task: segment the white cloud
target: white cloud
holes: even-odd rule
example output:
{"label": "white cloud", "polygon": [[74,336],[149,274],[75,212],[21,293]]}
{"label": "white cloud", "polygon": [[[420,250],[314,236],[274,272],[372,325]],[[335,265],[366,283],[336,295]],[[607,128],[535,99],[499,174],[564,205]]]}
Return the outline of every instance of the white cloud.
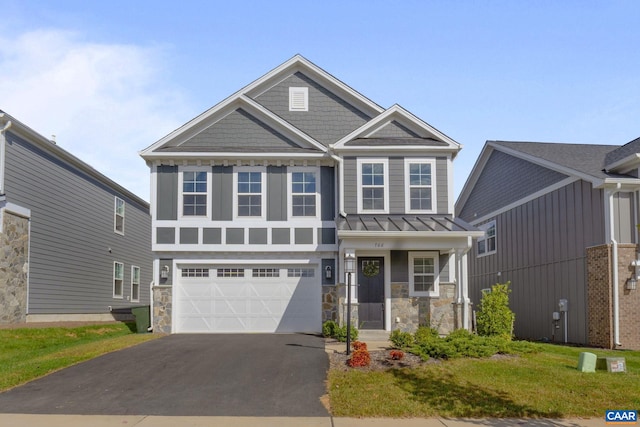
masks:
{"label": "white cloud", "polygon": [[171,87],[162,76],[164,67],[163,49],[130,45],[90,43],[82,40],[77,33],[54,30],[41,30],[21,34],[15,37],[0,36],[0,108],[46,137],[56,136],[57,144],[147,201],[149,197],[149,170],[137,152],[151,144],[181,124],[181,119],[187,116],[182,96],[177,89]]}

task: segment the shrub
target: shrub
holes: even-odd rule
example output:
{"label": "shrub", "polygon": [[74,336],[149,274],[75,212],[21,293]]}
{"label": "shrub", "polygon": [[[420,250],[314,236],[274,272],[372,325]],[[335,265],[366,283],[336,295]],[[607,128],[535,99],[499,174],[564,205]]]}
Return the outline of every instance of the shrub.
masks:
{"label": "shrub", "polygon": [[322,332],[324,337],[335,337],[338,326],[336,322],[332,320],[327,320],[329,321],[324,322],[322,326]]}
{"label": "shrub", "polygon": [[405,354],[403,351],[399,350],[393,350],[390,352],[390,356],[392,360],[401,360],[403,359]]}
{"label": "shrub", "polygon": [[415,344],[418,344],[431,341],[431,340],[439,338],[439,334],[436,329],[424,326],[420,326],[414,335]]}
{"label": "shrub", "polygon": [[498,336],[509,340],[512,339],[513,327],[515,315],[509,308],[510,281],[504,284],[497,284],[493,285],[490,292],[485,292],[482,297],[479,310],[476,315],[478,334],[484,336]]}
{"label": "shrub", "polygon": [[348,366],[353,367],[362,367],[369,366],[371,361],[369,352],[366,350],[357,350],[352,353],[351,358],[347,362]]}
{"label": "shrub", "polygon": [[[335,333],[333,337],[334,338],[341,342],[346,342],[347,333],[347,329],[346,325],[344,325],[340,327],[337,327]],[[351,341],[356,341],[358,337],[358,330],[352,326],[351,325],[350,332],[350,337]]]}
{"label": "shrub", "polygon": [[411,333],[402,331],[396,329],[396,330],[392,331],[389,338],[394,347],[402,349],[410,348],[414,343],[414,339]]}
{"label": "shrub", "polygon": [[369,350],[367,349],[367,345],[365,342],[355,341],[352,343],[352,347],[354,351],[363,350]]}

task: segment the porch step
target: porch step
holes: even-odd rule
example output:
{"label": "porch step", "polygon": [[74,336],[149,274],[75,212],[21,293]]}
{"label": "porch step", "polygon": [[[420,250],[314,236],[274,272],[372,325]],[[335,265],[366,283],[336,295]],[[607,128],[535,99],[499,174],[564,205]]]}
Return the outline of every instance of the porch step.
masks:
{"label": "porch step", "polygon": [[358,340],[365,342],[387,342],[389,339],[389,332],[384,330],[368,330],[358,329]]}

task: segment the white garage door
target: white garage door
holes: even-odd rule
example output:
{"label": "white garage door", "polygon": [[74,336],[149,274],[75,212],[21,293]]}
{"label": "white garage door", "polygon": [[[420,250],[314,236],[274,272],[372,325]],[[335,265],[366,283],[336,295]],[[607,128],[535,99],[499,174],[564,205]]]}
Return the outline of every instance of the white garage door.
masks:
{"label": "white garage door", "polygon": [[175,332],[190,333],[264,332],[271,333],[304,332],[317,332],[321,330],[321,286],[315,267],[245,267],[231,266],[204,268],[195,268],[183,266],[180,270],[175,290]]}

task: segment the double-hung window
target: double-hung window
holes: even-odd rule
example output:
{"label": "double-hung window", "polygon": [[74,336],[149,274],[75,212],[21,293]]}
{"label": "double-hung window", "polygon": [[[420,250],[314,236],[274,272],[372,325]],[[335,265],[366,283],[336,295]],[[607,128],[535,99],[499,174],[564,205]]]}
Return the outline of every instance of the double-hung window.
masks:
{"label": "double-hung window", "polygon": [[140,282],[140,267],[132,266],[131,269],[131,302],[139,302]]}
{"label": "double-hung window", "polygon": [[114,216],[114,232],[124,235],[125,206],[125,201],[119,198],[120,197],[115,197]]}
{"label": "double-hung window", "polygon": [[388,213],[388,159],[358,159],[358,211],[364,213]]}
{"label": "double-hung window", "polygon": [[317,214],[317,192],[316,173],[311,171],[293,171],[291,174],[291,215],[294,217],[315,217]]}
{"label": "double-hung window", "polygon": [[237,213],[238,217],[262,217],[263,193],[262,173],[259,171],[239,171],[237,174]]}
{"label": "double-hung window", "polygon": [[479,227],[480,229],[485,231],[485,236],[477,240],[477,252],[478,256],[490,255],[496,252],[496,222],[497,221],[493,220]]}
{"label": "double-hung window", "polygon": [[423,159],[405,159],[405,204],[407,212],[420,213],[432,213],[436,211],[435,200],[435,160]]}
{"label": "double-hung window", "polygon": [[113,273],[113,298],[123,298],[123,292],[124,270],[124,264],[119,262],[114,262]]}
{"label": "double-hung window", "polygon": [[183,171],[182,194],[182,216],[207,216],[207,171]]}
{"label": "double-hung window", "polygon": [[436,252],[409,252],[409,288],[410,296],[424,296],[435,297],[439,296],[439,254]]}

